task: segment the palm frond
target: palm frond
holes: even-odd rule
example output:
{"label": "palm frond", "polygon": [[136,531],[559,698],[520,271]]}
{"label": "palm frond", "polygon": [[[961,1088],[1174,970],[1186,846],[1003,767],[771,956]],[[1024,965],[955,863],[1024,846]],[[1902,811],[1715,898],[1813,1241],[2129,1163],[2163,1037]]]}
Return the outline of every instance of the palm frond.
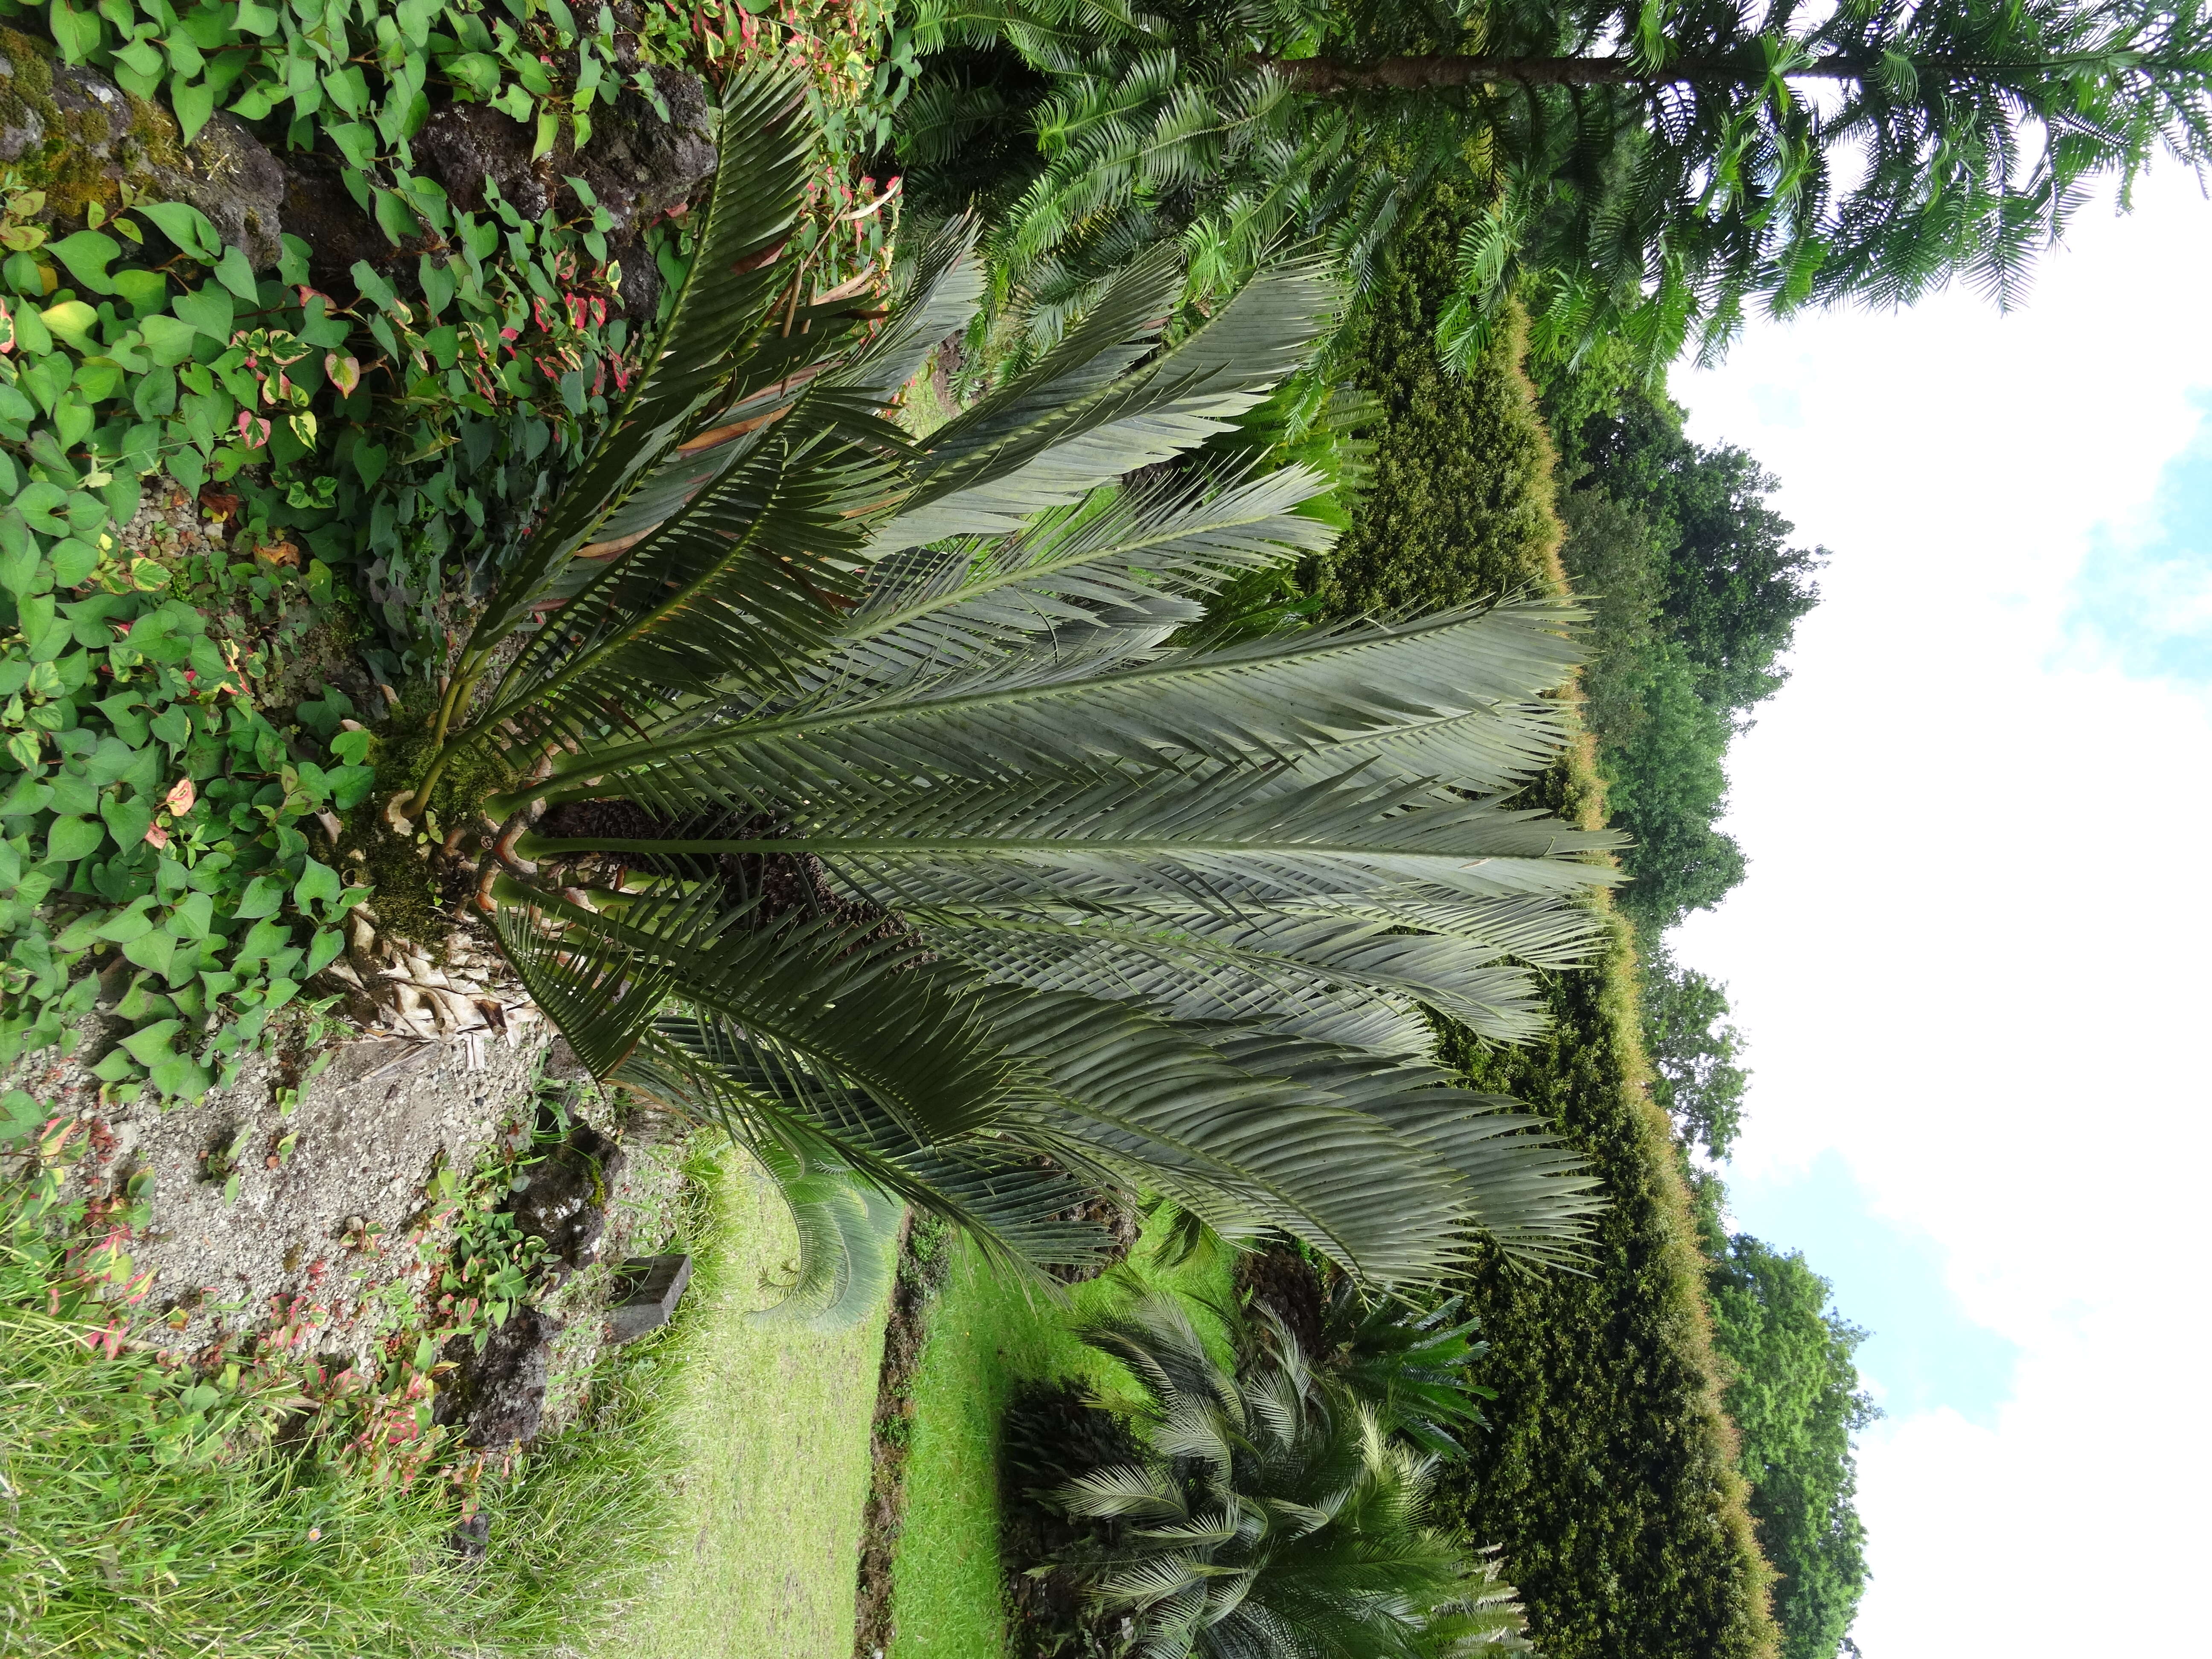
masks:
{"label": "palm frond", "polygon": [[779,1301],[755,1316],[780,1322],[797,1322],[820,1332],[846,1328],[863,1317],[889,1291],[904,1206],[880,1188],[841,1168],[806,1158],[781,1143],[769,1142],[755,1152],[777,1185],[792,1216],[799,1254],[795,1277]]}
{"label": "palm frond", "polygon": [[1001,541],[961,539],[899,556],[878,568],[871,592],[842,626],[823,678],[910,678],[979,664],[997,654],[1043,642],[1064,650],[1101,626],[1127,623],[1159,629],[1146,644],[1158,644],[1168,628],[1196,617],[1198,608],[1162,609],[1161,599],[1200,593],[1236,572],[1269,568],[1325,544],[1327,527],[1294,510],[1327,486],[1304,468],[1288,468],[1214,492],[1198,482],[1171,480],[1102,493],[1083,507],[1042,516],[1022,533]]}
{"label": "palm frond", "polygon": [[888,1112],[921,1145],[948,1140],[992,1123],[1009,1100],[1013,1066],[957,976],[940,965],[919,961],[914,947],[856,942],[824,921],[793,918],[763,927],[748,927],[745,908],[728,908],[710,887],[681,896],[642,898],[616,915],[601,915],[557,896],[520,891],[510,883],[502,940],[557,921],[560,951],[608,971],[636,964],[685,1003],[730,1024],[755,1051],[794,1071],[822,1075],[862,1092]]}
{"label": "palm frond", "polygon": [[[790,709],[691,722],[672,735],[596,750],[587,760],[593,775],[631,778],[658,771],[657,787],[682,787],[684,774],[784,778],[827,766],[860,776],[902,775],[933,769],[956,776],[1001,776],[1015,768],[1062,769],[1071,755],[1146,762],[1179,752],[1232,763],[1289,757],[1371,735],[1382,750],[1393,727],[1418,725],[1425,743],[1430,723],[1528,696],[1524,682],[1548,636],[1552,660],[1573,661],[1568,641],[1528,624],[1528,612],[1555,629],[1577,614],[1548,603],[1457,610],[1395,626],[1310,631],[1217,649],[1173,652],[1152,661],[1085,675],[1048,656],[1021,659],[972,674],[951,673],[883,692],[831,688]],[[583,798],[556,777],[545,799]]]}
{"label": "palm frond", "polygon": [[1290,1081],[1367,1117],[1442,1162],[1459,1178],[1454,1191],[1476,1231],[1504,1254],[1525,1262],[1572,1267],[1587,1218],[1602,1207],[1595,1178],[1587,1174],[1580,1158],[1553,1140],[1542,1121],[1526,1114],[1510,1099],[1465,1090],[1430,1065],[1393,1063],[1389,1057],[1262,1030],[1221,1027],[1215,1041],[1219,1053],[1237,1067]]}
{"label": "palm frond", "polygon": [[1131,1188],[1164,1193],[1182,1201],[1230,1206],[1291,1232],[1351,1272],[1389,1283],[1435,1279],[1466,1253],[1456,1177],[1379,1118],[1299,1081],[1244,1071],[1189,1030],[1107,1000],[994,987],[982,997],[1001,1042],[1023,1061],[1021,1129],[1071,1167],[1104,1169]]}
{"label": "palm frond", "polygon": [[1098,918],[1066,910],[1056,915],[932,913],[909,908],[908,916],[934,947],[1005,981],[1136,1000],[1171,1018],[1249,1021],[1300,1035],[1406,1055],[1426,1052],[1431,1032],[1411,1004],[1427,1001],[1489,1041],[1524,1042],[1544,1026],[1533,979],[1524,969],[1497,965],[1497,954],[1468,939],[1407,933],[1376,921],[1269,915],[1166,916],[1142,911]]}
{"label": "palm frond", "polygon": [[1174,346],[1146,360],[1182,286],[1172,250],[1156,250],[1120,271],[1082,322],[1030,371],[931,434],[913,493],[871,544],[877,556],[961,535],[1013,533],[1038,510],[1073,503],[1098,485],[1182,453],[1220,431],[1296,368],[1335,301],[1333,286],[1317,263],[1286,264],[1255,279],[1212,319]]}
{"label": "palm frond", "polygon": [[690,270],[654,359],[640,378],[586,463],[538,531],[527,556],[507,573],[478,621],[471,644],[489,647],[525,618],[548,580],[649,466],[686,435],[691,421],[730,378],[737,356],[749,347],[787,276],[774,264],[795,222],[805,181],[808,137],[799,119],[801,88],[788,70],[742,71],[729,82],[720,118],[720,155],[709,210]]}

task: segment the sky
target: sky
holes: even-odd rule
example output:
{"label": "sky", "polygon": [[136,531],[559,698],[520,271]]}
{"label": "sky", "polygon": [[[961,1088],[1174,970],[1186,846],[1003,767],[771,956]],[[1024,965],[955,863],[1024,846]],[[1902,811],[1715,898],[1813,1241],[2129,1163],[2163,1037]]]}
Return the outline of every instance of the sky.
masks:
{"label": "sky", "polygon": [[2142,186],[2131,216],[2088,208],[2011,314],[1962,289],[1903,313],[1837,312],[1752,329],[1720,368],[1673,376],[1695,439],[1742,445],[1782,479],[1773,502],[1830,556],[1819,606],[1799,626],[1789,684],[1730,751],[1730,830],[1750,855],[1747,882],[1677,933],[1677,956],[1727,983],[1753,1073],[1746,1128],[1727,1176],[1736,1224],[1806,1256],[1834,1285],[1838,1310],[1872,1334],[1859,1352],[1863,1377],[1887,1413],[1860,1437],[1860,1501],[1873,1576],[1854,1635],[1868,1659],[2212,1653],[2198,1592],[2212,1558],[2212,1304],[2201,1261],[2211,1250],[2212,882],[2205,872],[2212,788],[2212,206],[2186,173]]}

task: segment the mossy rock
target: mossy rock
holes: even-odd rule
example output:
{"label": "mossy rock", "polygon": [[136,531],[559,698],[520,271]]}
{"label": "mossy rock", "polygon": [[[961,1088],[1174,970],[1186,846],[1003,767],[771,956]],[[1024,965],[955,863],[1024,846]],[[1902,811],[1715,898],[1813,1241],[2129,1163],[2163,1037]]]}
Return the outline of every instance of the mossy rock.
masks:
{"label": "mossy rock", "polygon": [[286,193],[286,173],[276,158],[239,120],[217,112],[189,145],[167,108],[126,93],[90,69],[57,63],[50,45],[15,30],[0,27],[0,163],[13,168],[22,185],[46,192],[46,204],[37,216],[63,233],[83,225],[88,207],[96,201],[110,217],[121,205],[126,183],[142,198],[186,202],[205,214],[225,241],[240,247],[258,270],[273,266],[280,252],[280,212]]}

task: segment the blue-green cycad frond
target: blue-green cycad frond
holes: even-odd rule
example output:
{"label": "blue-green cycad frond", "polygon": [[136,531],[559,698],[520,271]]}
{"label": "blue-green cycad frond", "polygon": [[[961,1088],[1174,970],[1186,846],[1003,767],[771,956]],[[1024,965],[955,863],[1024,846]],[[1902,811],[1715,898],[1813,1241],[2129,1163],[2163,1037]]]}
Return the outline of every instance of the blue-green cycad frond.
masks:
{"label": "blue-green cycad frond", "polygon": [[1235,1372],[1213,1357],[1175,1298],[1153,1296],[1121,1315],[1085,1327],[1085,1340],[1127,1368],[1141,1398],[1129,1421],[1139,1455],[1082,1473],[1034,1496],[1078,1524],[1076,1541],[1039,1569],[1067,1574],[1096,1607],[1134,1619],[1139,1653],[1184,1659],[1300,1659],[1316,1653],[1363,1659],[1471,1659],[1484,1650],[1520,1651],[1518,1610],[1488,1560],[1470,1560],[1426,1522],[1426,1493],[1435,1465],[1392,1440],[1370,1407],[1316,1370],[1280,1322]]}
{"label": "blue-green cycad frond", "polygon": [[758,1152],[762,1165],[776,1182],[793,1218],[798,1257],[793,1275],[777,1302],[757,1316],[781,1322],[799,1322],[817,1330],[842,1329],[866,1316],[889,1291],[905,1207],[880,1188],[838,1166],[808,1158],[771,1142]]}
{"label": "blue-green cycad frond", "polygon": [[[526,601],[497,598],[456,667],[444,743],[419,791],[468,747],[507,747],[520,782],[483,805],[506,823],[489,892],[503,948],[598,1076],[724,1127],[788,1177],[811,1243],[799,1309],[850,1310],[871,1283],[860,1257],[884,1218],[854,1183],[953,1218],[1005,1261],[1079,1266],[1096,1235],[1066,1219],[1089,1192],[1162,1194],[1225,1234],[1285,1228],[1351,1273],[1390,1284],[1435,1277],[1484,1237],[1532,1261],[1571,1256],[1592,1203],[1587,1182],[1532,1119],[1449,1084],[1422,1062],[1431,1010],[1507,1042],[1538,1030],[1533,972],[1578,961],[1596,925],[1580,897],[1613,878],[1596,836],[1509,804],[1563,739],[1555,690],[1573,672],[1572,611],[1540,600],[1200,648],[1176,642],[1212,586],[1320,551],[1328,528],[1300,509],[1326,483],[1298,468],[1256,476],[1194,454],[1269,396],[1326,327],[1338,290],[1311,263],[1269,269],[1198,326],[1163,344],[1182,280],[1170,252],[1128,264],[1051,349],[924,439],[910,440],[886,416],[933,343],[960,331],[981,294],[973,228],[956,222],[927,242],[888,319],[877,295],[803,294],[788,275],[740,340],[693,340],[680,307],[659,360],[711,362],[679,422],[606,444],[619,484],[588,509],[557,504],[569,550],[517,567]],[[709,206],[702,246],[770,248],[800,185],[777,198],[733,187]],[[730,107],[786,113],[781,82],[741,79]]]}

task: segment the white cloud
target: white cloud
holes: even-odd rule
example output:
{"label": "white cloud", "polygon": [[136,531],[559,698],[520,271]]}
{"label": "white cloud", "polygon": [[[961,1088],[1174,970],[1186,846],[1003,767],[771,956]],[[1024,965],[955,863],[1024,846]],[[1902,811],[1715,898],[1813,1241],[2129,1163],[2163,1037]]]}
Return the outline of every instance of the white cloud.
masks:
{"label": "white cloud", "polygon": [[2190,1584],[2212,1536],[2197,1496],[2212,1472],[2197,1393],[2209,1353],[2197,1268],[2212,1127],[2204,1035],[2212,1030],[2212,890],[2199,849],[2212,814],[2212,708],[2203,685],[2149,677],[2119,654],[2069,647],[2075,577],[2094,546],[2142,541],[2163,469],[2195,441],[2212,374],[2212,319],[2197,276],[2212,266],[2212,211],[2185,177],[2154,181],[2129,220],[2085,216],[2023,311],[2004,319],[1962,293],[1900,316],[1832,315],[1753,331],[1721,370],[1676,380],[1697,437],[1740,442],[1782,477],[1781,508],[1835,556],[1793,659],[1796,678],[1732,754],[1732,829],[1753,860],[1747,886],[1681,932],[1684,958],[1729,981],[1756,1073],[1740,1166],[1773,1171],[1837,1148],[1878,1206],[1935,1237],[1966,1309],[2023,1346],[2017,1397],[1985,1431],[1945,1413],[1882,1425],[1869,1441],[1861,1479],[1876,1573],[1859,1631],[1869,1659],[2070,1652],[2090,1628],[2118,1650],[2203,1647]]}

